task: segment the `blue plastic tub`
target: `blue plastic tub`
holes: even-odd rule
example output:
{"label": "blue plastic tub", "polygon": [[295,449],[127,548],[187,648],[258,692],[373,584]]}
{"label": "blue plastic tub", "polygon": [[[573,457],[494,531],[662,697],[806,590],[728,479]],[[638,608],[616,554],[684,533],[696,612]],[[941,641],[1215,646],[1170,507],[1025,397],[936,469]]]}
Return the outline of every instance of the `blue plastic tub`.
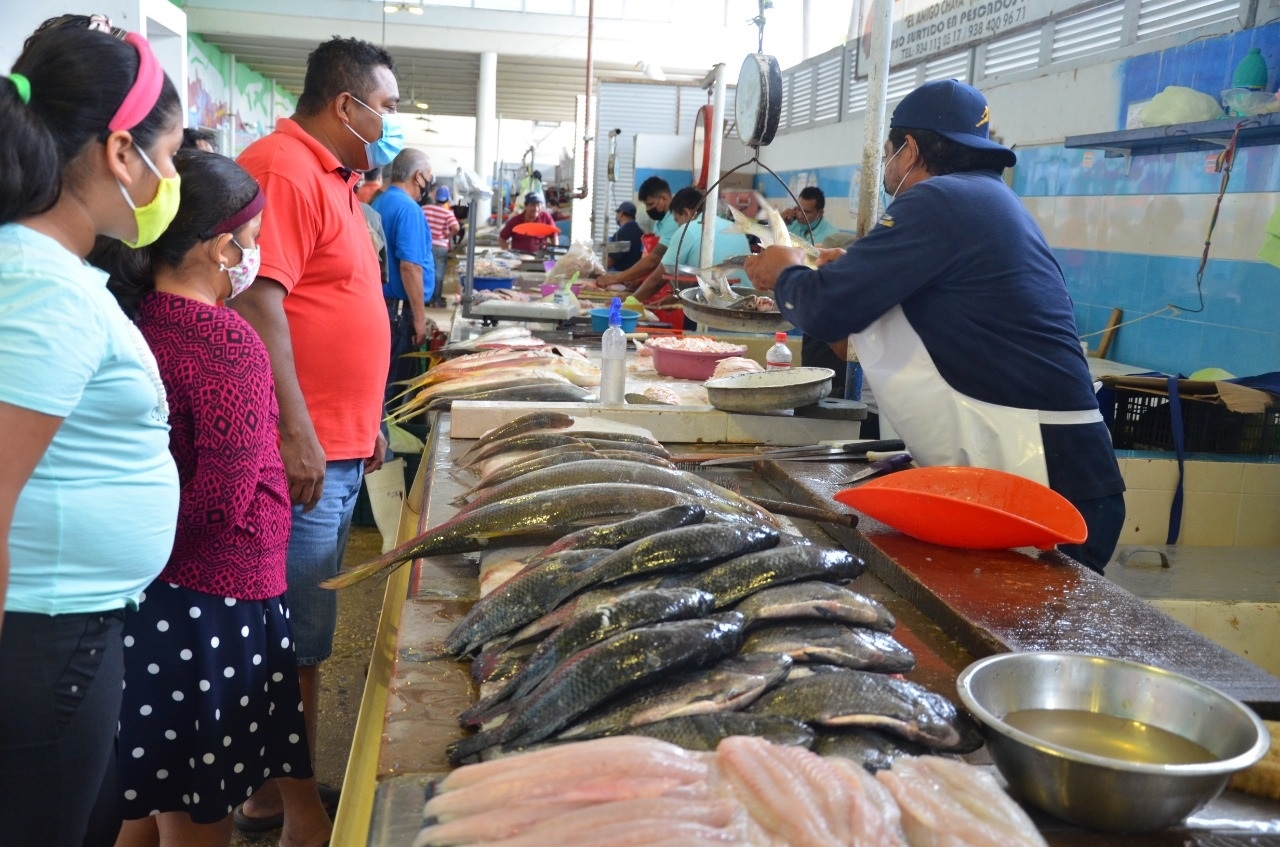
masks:
{"label": "blue plastic tub", "polygon": [[473,291],[485,290],[508,289],[514,288],[514,277],[476,277],[473,281]]}
{"label": "blue plastic tub", "polygon": [[[602,333],[608,328],[610,309],[606,308],[596,308],[589,311],[593,332]],[[631,310],[622,309],[620,312],[621,326],[624,332],[632,332],[636,330],[640,314]]]}

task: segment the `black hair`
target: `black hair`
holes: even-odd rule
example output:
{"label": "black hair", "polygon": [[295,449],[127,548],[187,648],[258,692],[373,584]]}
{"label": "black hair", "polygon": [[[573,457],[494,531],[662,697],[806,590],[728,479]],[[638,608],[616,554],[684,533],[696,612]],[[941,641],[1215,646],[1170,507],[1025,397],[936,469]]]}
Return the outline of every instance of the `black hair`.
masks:
{"label": "black hair", "polygon": [[213,148],[213,152],[217,152],[217,136],[215,132],[211,130],[200,128],[184,128],[183,135],[182,148],[194,148],[199,149],[199,142],[204,142],[208,144]]}
{"label": "black hair", "polygon": [[374,75],[375,68],[382,66],[394,72],[394,60],[386,50],[363,40],[335,36],[328,41],[321,44],[308,55],[303,91],[297,102],[296,113],[305,117],[319,114],[339,95],[346,92],[367,103],[377,85]]}
{"label": "black hair", "polygon": [[643,202],[664,192],[670,194],[670,184],[664,179],[657,176],[651,176],[644,180],[639,187],[638,192],[639,199]]}
{"label": "black hair", "polygon": [[542,175],[540,171],[535,170],[531,173],[532,178],[540,180],[542,179]]}
{"label": "black hair", "polygon": [[[87,29],[88,17],[64,16],[48,20],[27,41],[11,71],[25,76],[30,82],[30,102],[24,104],[13,81],[0,78],[0,189],[0,225],[35,215],[51,209],[60,198],[68,167],[89,143],[101,143],[111,119],[129,91],[140,67],[136,48],[102,32]],[[180,120],[181,106],[177,91],[166,74],[157,103],[143,121],[129,130],[138,147],[149,148],[161,134]]]}
{"label": "black hair", "polygon": [[983,170],[1000,172],[1004,170],[1010,153],[1002,150],[989,150],[968,147],[929,130],[897,127],[890,130],[889,141],[895,151],[900,149],[909,134],[915,139],[926,170],[934,177],[952,173]]}
{"label": "black hair", "polygon": [[825,195],[823,191],[816,186],[808,186],[799,193],[798,198],[813,201],[816,211],[823,211],[825,207]]}
{"label": "black hair", "polygon": [[212,238],[213,229],[245,207],[259,191],[258,182],[231,158],[194,148],[183,148],[174,156],[174,163],[181,180],[179,209],[174,219],[156,242],[146,247],[133,249],[116,240],[100,237],[88,258],[89,262],[110,274],[108,286],[127,315],[134,316],[143,296],[154,288],[155,268],[179,268],[193,247]]}
{"label": "black hair", "polygon": [[369,182],[373,182],[382,179],[383,169],[379,167],[369,169],[363,172],[364,179]]}
{"label": "black hair", "polygon": [[704,193],[695,187],[690,186],[681,189],[674,195],[668,207],[668,211],[673,214],[677,212],[691,212],[695,214],[700,208],[703,202]]}

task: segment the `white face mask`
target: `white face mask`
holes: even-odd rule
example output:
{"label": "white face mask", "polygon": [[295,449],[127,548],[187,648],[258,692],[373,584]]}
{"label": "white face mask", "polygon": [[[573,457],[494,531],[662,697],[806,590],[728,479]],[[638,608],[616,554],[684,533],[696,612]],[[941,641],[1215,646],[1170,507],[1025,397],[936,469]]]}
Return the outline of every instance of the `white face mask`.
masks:
{"label": "white face mask", "polygon": [[[902,177],[899,181],[896,187],[891,191],[886,183],[881,186],[889,199],[883,204],[887,208],[898,193],[906,179],[914,168],[914,164]],[[888,166],[906,147],[905,141],[889,158],[885,163],[882,171],[887,177]]]}
{"label": "white face mask", "polygon": [[228,299],[232,299],[249,287],[256,278],[260,267],[261,256],[259,247],[245,248],[232,238],[232,242],[242,251],[242,259],[237,265],[228,267],[220,263],[220,269],[228,274],[231,284],[231,292]]}

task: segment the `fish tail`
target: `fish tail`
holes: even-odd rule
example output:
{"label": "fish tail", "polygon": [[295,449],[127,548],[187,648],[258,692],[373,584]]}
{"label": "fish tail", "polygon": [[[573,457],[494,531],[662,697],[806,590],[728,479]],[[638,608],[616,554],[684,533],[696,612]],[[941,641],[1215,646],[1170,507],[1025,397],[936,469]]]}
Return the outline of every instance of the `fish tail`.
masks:
{"label": "fish tail", "polygon": [[385,556],[352,568],[343,570],[320,583],[321,587],[332,590],[338,590],[352,586],[373,577],[387,569],[387,576],[409,559],[405,558],[394,558],[388,561]]}
{"label": "fish tail", "polygon": [[477,760],[481,752],[500,743],[500,738],[498,732],[482,731],[473,735],[465,737],[450,745],[447,749],[447,754],[450,762],[455,765],[462,764]]}
{"label": "fish tail", "polygon": [[464,727],[475,727],[487,722],[498,716],[509,712],[514,705],[506,696],[507,689],[505,688],[494,694],[480,700],[459,715],[459,724]]}

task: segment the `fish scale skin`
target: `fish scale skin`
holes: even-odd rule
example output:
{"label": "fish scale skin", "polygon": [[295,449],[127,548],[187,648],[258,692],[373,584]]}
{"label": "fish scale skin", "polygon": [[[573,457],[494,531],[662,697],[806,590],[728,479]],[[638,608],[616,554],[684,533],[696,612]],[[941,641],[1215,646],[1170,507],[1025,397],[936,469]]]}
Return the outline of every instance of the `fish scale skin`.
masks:
{"label": "fish scale skin", "polygon": [[685,674],[646,687],[585,715],[556,736],[557,740],[574,740],[630,732],[640,726],[673,717],[737,710],[744,707],[786,676],[792,665],[791,659],[783,654],[756,654],[729,657],[708,670]]}
{"label": "fish scale skin", "polygon": [[820,581],[805,581],[765,589],[743,599],[734,608],[747,616],[748,628],[777,619],[808,618],[843,622],[885,632],[891,632],[896,624],[893,614],[878,601],[847,588]]}
{"label": "fish scale skin", "polygon": [[736,494],[689,472],[618,460],[601,458],[585,460],[551,467],[525,474],[479,493],[460,513],[461,514],[484,505],[537,491],[590,483],[620,483],[658,486],[691,495],[708,506],[708,512],[741,514],[746,519],[768,525],[777,525],[773,516]]}
{"label": "fish scale skin", "polygon": [[888,634],[841,623],[780,621],[754,630],[748,637],[743,648],[743,652],[784,652],[797,661],[827,663],[860,670],[872,670],[884,673],[899,673],[912,670],[916,664],[914,654]]}
{"label": "fish scale skin", "polygon": [[572,426],[575,421],[573,417],[562,412],[540,410],[519,416],[505,424],[486,432],[458,457],[458,461],[464,459],[472,452],[482,449],[495,442],[536,430],[551,429],[564,429]]}
{"label": "fish scale skin", "polygon": [[577,653],[542,682],[498,728],[465,738],[450,748],[451,761],[458,762],[496,743],[509,747],[524,746],[546,738],[594,706],[671,672],[704,666],[736,651],[742,643],[743,617],[736,613],[724,613],[700,619],[662,624],[630,630]]}
{"label": "fish scale skin", "polygon": [[606,558],[612,552],[601,548],[566,551],[536,567],[524,570],[475,603],[443,642],[446,650],[453,655],[461,655],[499,635],[524,625],[550,610],[569,588],[575,584],[580,571]]}
{"label": "fish scale skin", "polygon": [[753,713],[781,715],[813,724],[836,726],[862,726],[898,734],[936,750],[971,752],[982,745],[981,732],[971,718],[958,712],[949,700],[914,683],[871,672],[843,669],[786,681],[762,697],[748,709]]}
{"label": "fish scale skin", "polygon": [[716,596],[716,609],[728,607],[761,590],[783,584],[805,580],[850,581],[865,572],[865,565],[861,559],[846,551],[826,549],[805,545],[781,546],[741,557],[692,575],[673,577],[662,582],[662,587],[683,586],[700,588]]}
{"label": "fish scale skin", "polygon": [[673,570],[695,570],[707,568],[735,557],[773,547],[779,540],[779,533],[771,528],[735,523],[731,524],[701,524],[673,529],[628,544],[579,574],[579,590],[603,585],[629,578]]}
{"label": "fish scale skin", "polygon": [[622,521],[583,529],[565,536],[538,553],[534,560],[566,550],[586,547],[616,549],[663,531],[702,522],[706,516],[706,509],[699,504],[682,504],[664,509],[643,513]]}
{"label": "fish scale skin", "polygon": [[807,748],[814,740],[814,731],[800,721],[772,715],[756,715],[744,712],[719,712],[670,718],[631,729],[630,733],[673,743],[692,751],[714,751],[724,739],[737,736],[751,736],[765,739],[776,744]]}
{"label": "fish scale skin", "polygon": [[502,689],[464,712],[460,719],[465,725],[482,723],[497,713],[492,710],[508,700],[514,701],[526,695],[562,661],[580,650],[626,630],[662,622],[703,616],[711,611],[713,599],[709,594],[693,589],[656,589],[628,593],[613,603],[595,607],[564,624],[543,641]]}

